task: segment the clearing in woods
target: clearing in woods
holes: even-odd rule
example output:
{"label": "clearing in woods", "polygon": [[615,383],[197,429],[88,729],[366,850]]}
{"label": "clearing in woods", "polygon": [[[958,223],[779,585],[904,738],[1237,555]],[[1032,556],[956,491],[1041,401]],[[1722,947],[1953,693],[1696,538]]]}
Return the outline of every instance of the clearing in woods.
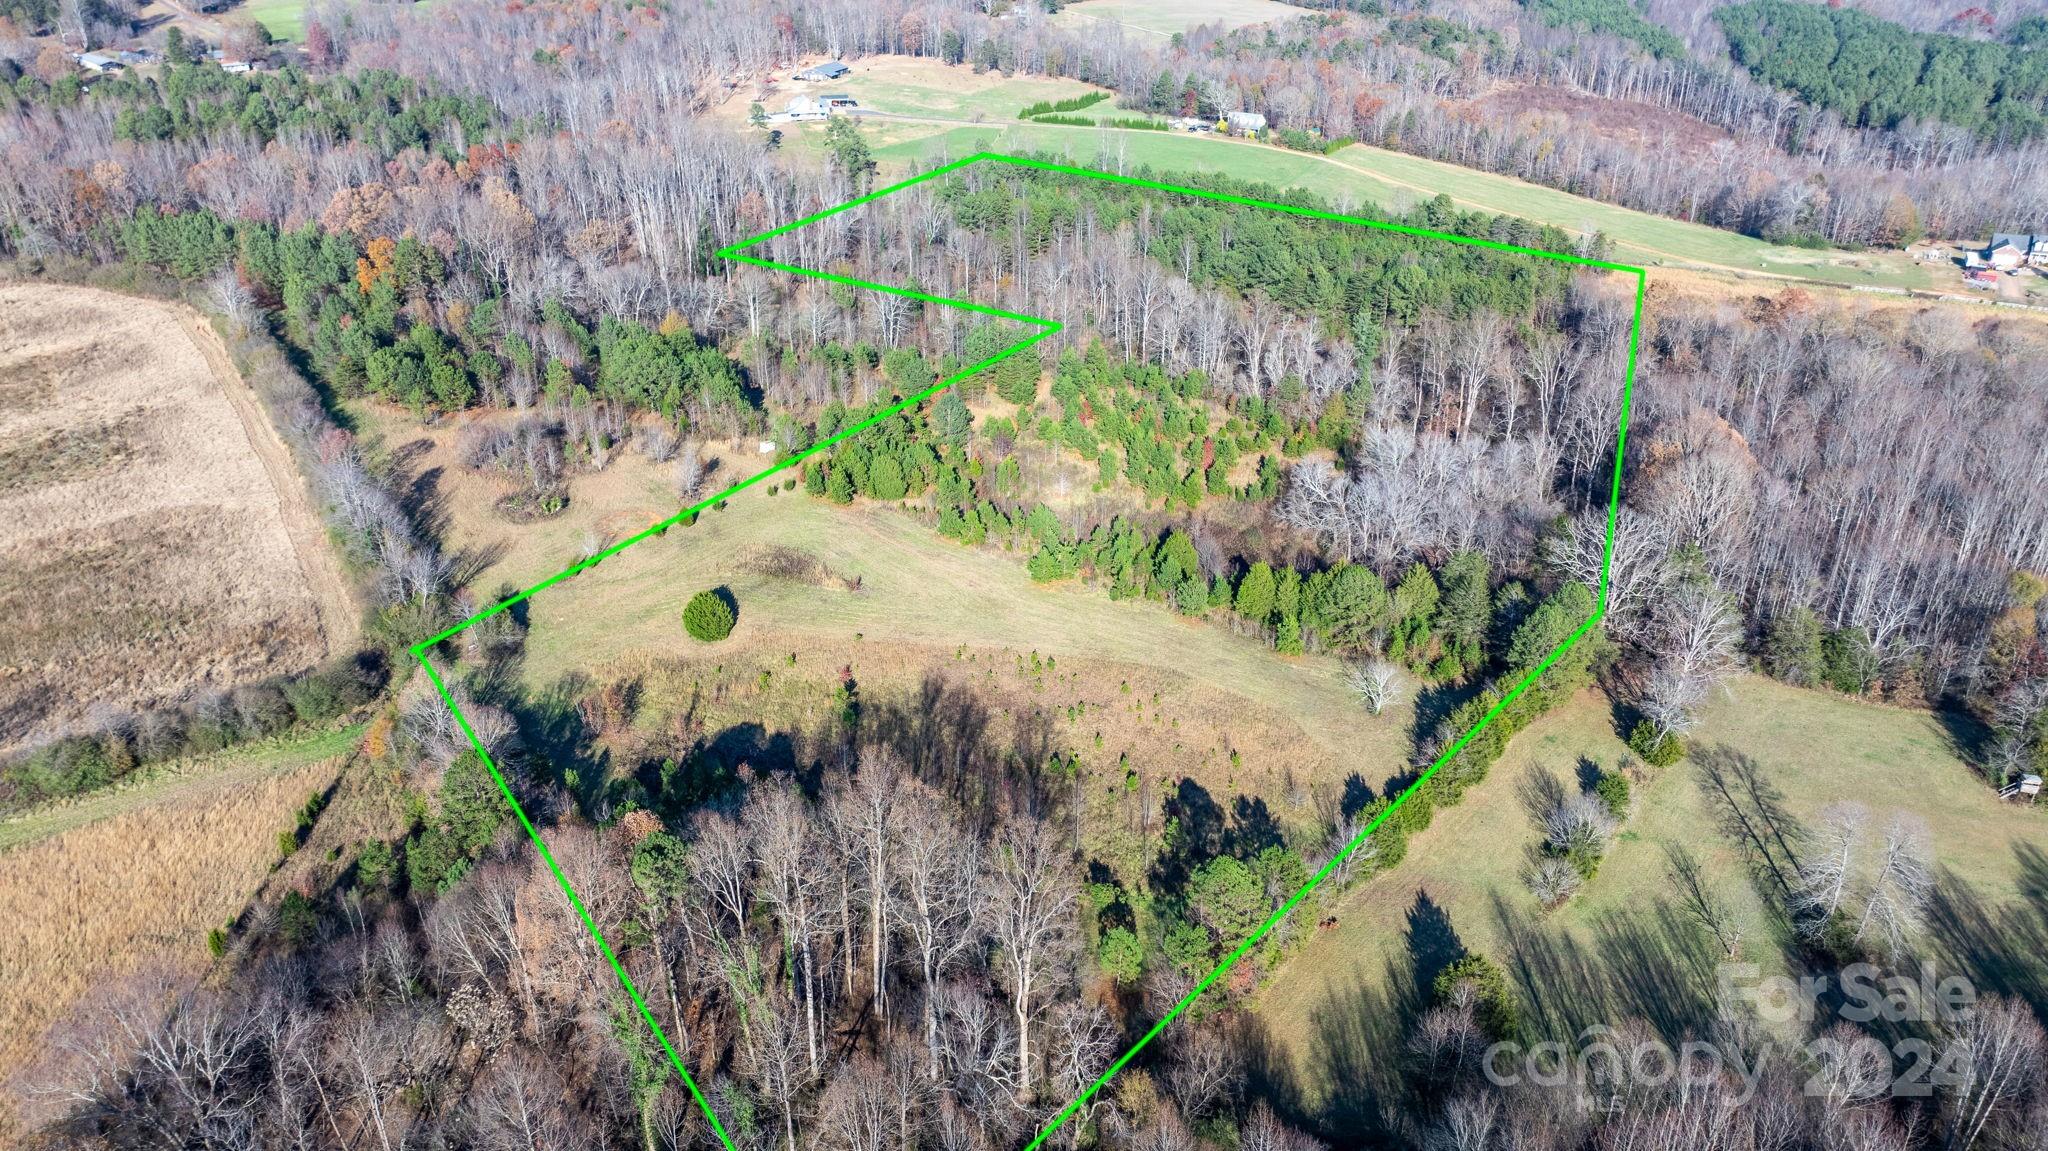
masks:
{"label": "clearing in woods", "polygon": [[0,751],[53,729],[83,721],[88,704],[127,710],[164,704],[193,689],[217,689],[309,667],[353,637],[357,613],[347,582],[287,449],[211,329],[190,308],[71,285],[0,283],[0,569],[11,573],[0,589],[0,722]]}
{"label": "clearing in woods", "polygon": [[[570,579],[720,503],[775,478],[809,458],[935,395],[1060,330],[1059,323],[997,308],[751,256],[745,250],[784,234],[978,163],[1010,165],[1248,206],[1334,222],[1531,256],[1625,275],[1633,279],[1634,305],[1606,521],[1602,567],[1595,612],[1505,692],[1475,727],[1459,736],[1342,849],[1192,989],[1128,1051],[1050,1121],[1025,1149],[1034,1151],[1214,983],[1228,972],[1382,824],[1604,617],[1627,427],[1641,332],[1645,274],[1641,268],[1349,216],[995,153],[978,153],[728,246],[716,255],[737,262],[976,313],[1036,329],[1032,334],[862,421],[604,549],[432,637],[415,644],[411,650],[498,785],[506,801],[699,1108],[728,1151],[734,1147],[725,1129],[493,760],[456,703],[431,657],[437,647],[483,619],[514,608],[538,593]],[[928,585],[920,590],[925,597],[940,594]]]}
{"label": "clearing in woods", "polygon": [[[1707,889],[1727,908],[1746,943],[1742,958],[1769,973],[1790,974],[1776,940],[1780,922],[1761,896],[1744,845],[1725,828],[1728,807],[1716,797],[1710,770],[1751,762],[1788,838],[1830,804],[1856,796],[1880,824],[1899,808],[1925,819],[1942,870],[1934,898],[1937,908],[1983,908],[1992,919],[2029,907],[2048,912],[2048,858],[2038,849],[2041,815],[2025,806],[2002,802],[1960,754],[1941,717],[1748,675],[1736,678],[1704,711],[1685,760],[1636,778],[1631,812],[1596,874],[1567,904],[1545,914],[1520,877],[1543,835],[1536,812],[1548,778],[1575,792],[1590,768],[1609,773],[1631,758],[1607,697],[1591,689],[1519,732],[1485,782],[1411,838],[1405,860],[1344,894],[1336,923],[1308,938],[1257,994],[1256,1011],[1304,1106],[1325,1114],[1345,1114],[1347,1092],[1399,1058],[1406,1036],[1387,1032],[1388,1007],[1427,993],[1433,965],[1460,949],[1493,957],[1523,985],[1537,1024],[1576,1034],[1585,1023],[1635,1017],[1667,1020],[1690,1004],[1710,1004],[1717,954],[1702,954],[1670,880],[1668,850],[1682,847],[1697,857]],[[1951,932],[1974,916],[1931,913],[1924,945],[1968,974],[1998,950],[1969,945]],[[1631,1001],[1631,989],[1657,988],[1653,1002]]]}
{"label": "clearing in woods", "polygon": [[[1326,156],[1212,133],[1171,132],[1018,122],[1016,112],[1038,100],[1058,100],[1107,90],[1071,79],[983,72],[921,58],[876,55],[851,62],[853,71],[841,80],[815,85],[784,80],[760,98],[767,112],[781,112],[789,96],[839,90],[854,95],[868,115],[861,120],[879,159],[901,165],[939,163],[976,152],[1041,153],[1118,172],[1210,172],[1318,193],[1346,212],[1367,204],[1398,213],[1442,193],[1463,209],[1510,215],[1580,235],[1603,233],[1614,241],[1617,258],[1653,269],[1689,267],[1729,274],[1791,278],[1850,288],[1941,291],[1972,300],[1946,265],[1931,267],[1901,252],[1788,246],[1698,223],[1642,212],[1507,176],[1365,144],[1351,143]],[[822,153],[823,123],[777,124],[792,145]],[[1092,119],[1153,118],[1111,99],[1065,115]],[[719,110],[730,122],[743,124],[751,96],[735,95]],[[1062,20],[1123,0],[1087,0],[1054,18]],[[1265,5],[1287,15],[1296,11],[1281,5]],[[1221,7],[1249,7],[1229,0]]]}

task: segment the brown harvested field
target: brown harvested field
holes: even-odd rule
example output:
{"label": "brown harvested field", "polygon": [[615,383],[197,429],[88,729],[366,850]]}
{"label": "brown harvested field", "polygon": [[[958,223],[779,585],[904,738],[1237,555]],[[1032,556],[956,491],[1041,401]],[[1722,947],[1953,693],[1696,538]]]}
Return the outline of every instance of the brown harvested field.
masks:
{"label": "brown harvested field", "polygon": [[10,573],[0,589],[0,752],[80,720],[91,710],[139,708],[171,702],[193,688],[218,688],[307,667],[350,639],[355,612],[348,586],[287,450],[209,327],[189,308],[76,286],[0,283],[0,569]]}
{"label": "brown harvested field", "polygon": [[1519,129],[1590,129],[1598,138],[1620,140],[1690,157],[1706,156],[1731,144],[1733,137],[1724,130],[1646,102],[1598,98],[1567,89],[1546,85],[1511,83],[1498,86],[1482,97],[1457,105],[1474,122],[1511,124]]}
{"label": "brown harvested field", "polygon": [[160,771],[146,781],[0,823],[0,922],[9,926],[0,936],[0,1085],[0,1145],[8,1141],[9,1110],[28,1083],[7,1083],[19,1071],[34,1080],[33,1061],[45,1052],[45,1030],[98,987],[148,967],[190,977],[208,966],[207,933],[239,914],[279,860],[278,837],[311,795],[332,785],[360,727],[328,732],[291,745],[249,748]]}

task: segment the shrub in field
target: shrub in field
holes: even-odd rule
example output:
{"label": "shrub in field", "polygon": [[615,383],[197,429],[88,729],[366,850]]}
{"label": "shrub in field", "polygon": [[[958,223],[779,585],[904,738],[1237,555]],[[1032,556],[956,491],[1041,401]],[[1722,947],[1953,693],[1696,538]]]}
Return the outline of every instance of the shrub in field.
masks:
{"label": "shrub in field", "polygon": [[1516,1036],[1520,1029],[1520,1006],[1515,992],[1504,971],[1485,956],[1474,954],[1457,960],[1439,973],[1432,988],[1439,1003],[1449,1005],[1468,1002],[1474,1007],[1475,1017],[1491,1038],[1501,1041]]}
{"label": "shrub in field", "polygon": [[690,636],[702,642],[716,642],[729,636],[736,622],[736,612],[729,593],[722,588],[698,592],[687,604],[683,614],[684,627]]}
{"label": "shrub in field", "polygon": [[1576,867],[1564,859],[1552,856],[1538,856],[1526,869],[1523,876],[1524,882],[1530,891],[1546,909],[1554,909],[1569,900],[1583,884],[1583,878]]}
{"label": "shrub in field", "polygon": [[1627,818],[1631,803],[1631,791],[1629,781],[1619,773],[1602,773],[1595,785],[1594,791],[1606,807],[1611,816],[1618,821]]}
{"label": "shrub in field", "polygon": [[1646,719],[1638,722],[1629,734],[1628,745],[1651,766],[1660,768],[1672,765],[1685,755],[1685,746],[1683,740],[1674,734],[1660,731],[1654,723]]}

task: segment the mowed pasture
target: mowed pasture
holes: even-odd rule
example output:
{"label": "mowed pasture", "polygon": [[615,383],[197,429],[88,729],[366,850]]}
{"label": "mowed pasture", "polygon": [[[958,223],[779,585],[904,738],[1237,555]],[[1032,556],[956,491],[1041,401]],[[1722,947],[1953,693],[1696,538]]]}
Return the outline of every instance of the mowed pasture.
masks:
{"label": "mowed pasture", "polygon": [[[1854,800],[1870,809],[1874,835],[1895,810],[1925,819],[1948,900],[2011,910],[2034,898],[2048,812],[2000,801],[1959,755],[1939,718],[1745,675],[1712,703],[1693,741],[1704,754],[1657,772],[1634,789],[1634,808],[1592,880],[1564,907],[1546,914],[1522,884],[1521,873],[1543,836],[1533,813],[1545,774],[1576,791],[1586,765],[1613,771],[1626,755],[1607,698],[1591,691],[1519,734],[1487,779],[1410,841],[1404,862],[1330,904],[1339,923],[1315,936],[1260,990],[1256,1004],[1264,1026],[1316,1110],[1342,1115],[1347,1107],[1345,1076],[1365,1076],[1389,1041],[1387,1014],[1412,1004],[1415,987],[1454,945],[1490,956],[1520,982],[1533,1021],[1570,1029],[1635,1015],[1659,1024],[1693,1022],[1685,1014],[1707,1004],[1720,952],[1678,913],[1667,848],[1689,849],[1743,934],[1742,958],[1770,972],[1785,970],[1783,923],[1765,900],[1778,899],[1771,879],[1753,879],[1752,854],[1735,834],[1702,762],[1724,751],[1750,757],[1781,813],[1775,829],[1794,845],[1824,806]],[[1933,954],[1947,954],[1952,943],[1937,926],[1919,940]]]}
{"label": "mowed pasture", "polygon": [[[48,1054],[46,1030],[69,1011],[120,980],[146,971],[193,979],[210,963],[207,934],[238,915],[279,861],[279,838],[311,795],[330,787],[361,730],[359,726],[327,732],[293,743],[251,747],[153,770],[147,779],[0,823],[0,921],[10,926],[0,937],[0,1084],[19,1073],[33,1081],[35,1060]],[[0,1142],[8,1131],[9,1090],[0,1090]]]}
{"label": "mowed pasture", "polygon": [[1164,39],[1202,25],[1218,25],[1227,30],[1255,24],[1279,21],[1313,14],[1310,10],[1270,0],[1085,0],[1067,5],[1051,19],[1055,25],[1083,32],[1109,25],[1135,33],[1141,40]]}
{"label": "mowed pasture", "polygon": [[289,455],[211,331],[187,308],[79,287],[0,283],[0,569],[10,573],[0,587],[0,750],[88,718],[88,714],[168,704],[193,689],[220,688],[309,666],[346,641],[355,621],[349,591]]}
{"label": "mowed pasture", "polygon": [[[900,168],[988,151],[1053,154],[1074,164],[1125,173],[1211,172],[1317,193],[1344,211],[1372,209],[1395,214],[1442,193],[1464,209],[1517,216],[1583,237],[1602,232],[1614,241],[1616,259],[1649,267],[1687,267],[1764,277],[1791,277],[1850,287],[1962,291],[1949,270],[1918,264],[1902,252],[1790,247],[1682,220],[1649,214],[1517,179],[1364,144],[1351,144],[1327,156],[1219,135],[1018,123],[1014,113],[1032,100],[1065,98],[1096,90],[1086,84],[1046,77],[1004,76],[924,60],[880,57],[852,62],[854,74],[820,86],[785,82],[765,105],[773,113],[795,93],[846,90],[879,115],[862,121],[880,159]],[[824,125],[815,122],[781,126],[793,146],[821,152]],[[1096,118],[1141,115],[1108,101],[1076,114]],[[1064,10],[1063,19],[1118,0],[1090,0]],[[725,109],[737,121],[743,120],[747,99],[736,97]],[[1220,7],[1245,6],[1237,0],[1222,0]]]}
{"label": "mowed pasture", "polygon": [[[1114,602],[1098,587],[1033,583],[1018,555],[960,545],[938,535],[917,513],[890,506],[841,507],[807,494],[759,485],[702,514],[694,526],[674,526],[533,597],[525,608],[531,627],[523,673],[530,687],[544,691],[567,677],[649,676],[731,706],[699,716],[808,728],[824,716],[841,668],[850,667],[871,702],[910,699],[928,675],[987,695],[995,734],[1009,739],[1018,724],[1048,720],[1056,748],[1080,753],[1085,767],[1114,769],[1123,752],[1157,790],[1184,775],[1201,780],[1221,801],[1240,792],[1261,794],[1308,820],[1308,792],[1336,787],[1353,770],[1376,782],[1403,770],[1413,713],[1403,706],[1371,718],[1349,695],[1336,659],[1277,657],[1264,641],[1148,603]],[[357,404],[357,423],[441,476],[451,544],[494,559],[474,587],[529,586],[577,562],[588,547],[620,540],[680,510],[666,484],[667,468],[627,452],[601,472],[572,479],[568,509],[541,524],[507,524],[494,511],[496,485],[455,463],[453,420],[425,430],[395,407]],[[740,618],[731,639],[709,646],[687,638],[680,623],[684,603],[699,590],[723,586],[737,597]],[[736,453],[723,458],[706,491],[721,490],[766,465],[760,457]]]}
{"label": "mowed pasture", "polygon": [[791,98],[841,92],[852,95],[863,109],[898,116],[994,123],[1014,121],[1021,109],[1042,101],[1060,101],[1103,90],[1095,86],[1070,79],[975,70],[918,57],[879,55],[847,60],[851,73],[836,80],[815,82],[793,80],[794,72],[818,60],[810,59],[774,74],[772,86],[766,93],[742,87],[718,109],[730,121],[744,123],[749,104],[758,101],[769,114],[783,112]]}

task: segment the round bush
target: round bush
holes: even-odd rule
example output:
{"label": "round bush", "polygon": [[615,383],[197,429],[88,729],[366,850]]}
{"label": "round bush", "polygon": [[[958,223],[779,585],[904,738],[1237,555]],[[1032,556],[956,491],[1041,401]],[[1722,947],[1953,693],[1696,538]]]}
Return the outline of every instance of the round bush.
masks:
{"label": "round bush", "polygon": [[1682,759],[1686,752],[1684,741],[1675,735],[1660,732],[1651,720],[1643,719],[1633,728],[1627,741],[1629,746],[1651,766],[1659,768],[1668,767]]}
{"label": "round bush", "polygon": [[699,641],[714,642],[728,637],[736,623],[736,614],[728,593],[718,589],[702,591],[693,596],[684,610],[683,621],[688,634]]}

